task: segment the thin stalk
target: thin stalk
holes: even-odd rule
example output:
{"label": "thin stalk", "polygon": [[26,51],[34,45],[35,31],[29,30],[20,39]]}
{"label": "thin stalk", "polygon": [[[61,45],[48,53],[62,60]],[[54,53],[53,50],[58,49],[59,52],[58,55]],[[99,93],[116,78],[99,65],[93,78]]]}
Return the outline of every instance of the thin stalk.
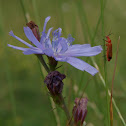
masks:
{"label": "thin stalk", "polygon": [[27,14],[25,9],[24,2],[23,0],[20,0],[20,5],[21,5],[24,16],[26,23],[28,23],[28,21]]}
{"label": "thin stalk", "polygon": [[52,108],[55,108],[53,111],[57,124],[57,126],[61,126],[60,123],[60,119],[56,108],[56,104],[55,103],[51,97],[49,97],[50,99],[51,104]]}
{"label": "thin stalk", "polygon": [[119,37],[117,45],[117,48],[116,57],[114,71],[112,80],[111,91],[111,95],[110,108],[110,116],[111,126],[113,126],[113,106],[112,102],[113,92],[113,88],[115,75],[116,67],[117,63],[117,59],[119,47],[120,39],[120,35]]}
{"label": "thin stalk", "polygon": [[101,15],[100,15],[97,23],[96,26],[93,37],[92,36],[91,44],[93,47],[93,43],[95,39],[98,29],[99,26],[101,21]]}
{"label": "thin stalk", "polygon": [[[115,101],[113,97],[112,100],[112,101],[116,111],[118,113],[119,117],[121,120],[124,126],[126,126],[125,120],[124,119]],[[91,57],[91,59],[94,65],[97,69],[99,71],[98,74],[101,80],[104,87],[106,88],[106,84],[104,79],[102,75],[101,74],[100,70],[93,57]],[[111,98],[111,94],[109,89],[107,89],[108,94]]]}
{"label": "thin stalk", "polygon": [[83,5],[83,1],[80,1],[80,6],[81,12],[79,13],[84,14],[81,16],[85,17],[83,19],[86,25],[88,34],[90,39],[91,38],[92,38],[91,32],[89,27],[87,18],[84,6]]}
{"label": "thin stalk", "polygon": [[32,0],[32,3],[34,11],[33,10],[36,21],[37,25],[40,26],[40,22],[38,17],[39,17],[38,11],[36,3],[37,3],[36,0]]}
{"label": "thin stalk", "polygon": [[[59,93],[58,98],[60,102],[60,106],[63,110],[67,118],[68,122],[70,122],[68,121],[72,118],[70,118],[70,114],[65,102],[63,97],[61,93],[60,95]],[[54,67],[53,69],[55,69]],[[52,69],[51,71],[53,71]],[[56,67],[56,66],[55,65],[55,67]],[[71,126],[71,123],[70,124]]]}
{"label": "thin stalk", "polygon": [[87,32],[86,31],[86,27],[84,21],[85,20],[84,17],[85,19],[84,15],[81,14],[83,9],[82,5],[81,0],[78,0],[76,4],[77,6],[78,11],[78,15],[79,15],[82,26],[83,33],[85,41],[86,42],[88,42]]}
{"label": "thin stalk", "polygon": [[63,97],[61,93],[59,96],[60,101],[61,99],[62,105],[61,106],[64,111],[68,121],[69,121],[71,117],[70,118],[70,114],[67,107]]}
{"label": "thin stalk", "polygon": [[[110,118],[109,111],[110,113],[109,104],[108,90],[107,76],[107,70],[106,57],[104,57],[104,69],[105,77],[106,89],[105,87],[106,91],[106,97],[107,111],[106,117],[107,119],[107,124],[106,125],[110,126]],[[101,19],[102,31],[102,35],[104,38],[104,0],[101,0]],[[106,55],[105,42],[104,40],[103,43],[103,55]]]}
{"label": "thin stalk", "polygon": [[36,55],[43,66],[48,73],[50,72],[50,70],[44,60],[41,54],[38,54]]}

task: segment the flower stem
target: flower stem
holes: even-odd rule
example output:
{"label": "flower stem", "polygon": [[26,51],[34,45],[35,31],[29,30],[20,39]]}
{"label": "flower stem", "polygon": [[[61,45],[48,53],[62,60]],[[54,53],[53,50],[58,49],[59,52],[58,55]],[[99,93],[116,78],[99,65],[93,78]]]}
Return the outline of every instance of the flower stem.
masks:
{"label": "flower stem", "polygon": [[61,93],[59,96],[60,100],[62,103],[61,108],[63,109],[68,120],[69,121],[71,117],[70,118],[70,114],[66,105],[63,97]]}
{"label": "flower stem", "polygon": [[36,55],[43,66],[48,73],[50,72],[50,70],[44,60],[41,54],[38,54]]}
{"label": "flower stem", "polygon": [[[104,57],[104,69],[105,77],[106,89],[105,87],[106,91],[106,103],[107,107],[105,108],[107,108],[106,117],[106,125],[110,126],[110,117],[109,113],[110,109],[109,106],[109,102],[108,89],[107,76],[107,70],[106,57]],[[102,30],[102,35],[104,38],[104,0],[101,0],[101,16]],[[103,46],[104,50],[103,52],[105,56],[106,55],[105,44],[105,40],[104,42],[104,48]]]}
{"label": "flower stem", "polygon": [[23,0],[20,0],[20,5],[21,5],[24,16],[26,22],[27,24],[28,20],[26,14],[27,14],[25,9]]}
{"label": "flower stem", "polygon": [[[65,102],[63,96],[62,96],[62,93],[60,93],[59,95],[57,95],[57,100],[58,100],[58,103],[55,100],[53,100],[55,102],[55,104],[58,104],[63,110],[66,116],[70,126],[71,125],[71,122],[70,119],[71,119],[71,117]],[[51,64],[50,63],[49,64],[51,67],[50,67],[50,71],[54,71],[57,65],[57,63],[55,64],[54,61],[52,63],[51,60],[53,60],[52,58],[51,59],[49,58],[49,60],[50,60]],[[52,64],[53,64],[53,65]],[[52,66],[51,65],[52,65]],[[55,99],[55,98],[54,99]]]}
{"label": "flower stem", "polygon": [[[61,103],[61,106],[60,106],[64,111],[68,121],[69,121],[71,117],[70,116],[68,109],[66,105],[63,97],[61,93],[59,96],[58,94],[58,98]],[[42,56],[43,55],[38,54],[36,55],[44,67],[45,69],[49,74],[50,71],[54,71],[51,69],[49,69]],[[51,68],[52,68],[52,67],[51,66]],[[53,69],[54,69],[54,68],[53,67]]]}

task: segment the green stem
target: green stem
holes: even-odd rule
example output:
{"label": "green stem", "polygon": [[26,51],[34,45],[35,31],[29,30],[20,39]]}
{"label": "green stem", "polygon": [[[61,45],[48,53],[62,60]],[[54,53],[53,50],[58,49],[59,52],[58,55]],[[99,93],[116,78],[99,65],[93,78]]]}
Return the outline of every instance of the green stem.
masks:
{"label": "green stem", "polygon": [[[67,118],[68,122],[70,122],[71,125],[70,118],[71,120],[70,114],[67,107],[63,97],[62,94],[60,94],[57,96],[58,100],[59,102],[60,100],[60,106],[63,110]],[[49,68],[53,68],[49,70],[52,71],[54,70],[56,66],[52,67]]]}
{"label": "green stem", "polygon": [[[70,118],[70,115],[66,105],[63,97],[61,93],[59,96],[59,99],[61,103],[61,108],[63,109],[68,120],[69,122]],[[43,57],[41,56],[43,55],[36,55],[44,67],[47,72],[49,73],[50,71],[48,67],[44,61]],[[51,71],[53,71],[52,69]]]}
{"label": "green stem", "polygon": [[37,25],[40,26],[40,22],[38,17],[39,17],[37,6],[36,4],[37,4],[36,0],[32,0],[32,3],[34,11],[33,10],[36,21]]}
{"label": "green stem", "polygon": [[48,73],[50,72],[50,70],[44,60],[41,54],[38,54],[36,55],[43,66]]}
{"label": "green stem", "polygon": [[61,93],[59,96],[59,98],[62,104],[61,107],[64,111],[68,121],[69,121],[71,117],[70,118],[70,114],[66,105],[63,97]]}
{"label": "green stem", "polygon": [[82,1],[80,0],[78,0],[76,4],[77,6],[78,11],[78,15],[79,15],[82,26],[83,33],[85,41],[86,43],[88,40],[86,29],[85,22],[84,24],[85,19],[84,15],[81,14],[83,10]]}
{"label": "green stem", "polygon": [[97,23],[94,33],[94,34],[91,41],[91,45],[93,46],[94,41],[98,30],[99,24],[100,26],[101,18],[101,14],[100,16]]}
{"label": "green stem", "polygon": [[[110,112],[109,106],[109,102],[108,89],[107,76],[107,68],[106,61],[106,57],[104,57],[104,69],[105,77],[106,89],[105,87],[106,91],[106,101],[107,105],[106,103],[107,107],[106,117],[107,119],[107,124],[105,125],[110,126],[110,117],[109,110]],[[101,15],[102,29],[102,35],[104,38],[104,0],[101,0]],[[105,41],[103,42],[104,44],[103,44],[104,46],[103,49],[104,47],[103,51],[103,55],[107,54],[106,53],[105,44]]]}
{"label": "green stem", "polygon": [[24,16],[26,22],[27,24],[28,20],[26,14],[26,10],[25,9],[23,0],[20,0],[20,2]]}

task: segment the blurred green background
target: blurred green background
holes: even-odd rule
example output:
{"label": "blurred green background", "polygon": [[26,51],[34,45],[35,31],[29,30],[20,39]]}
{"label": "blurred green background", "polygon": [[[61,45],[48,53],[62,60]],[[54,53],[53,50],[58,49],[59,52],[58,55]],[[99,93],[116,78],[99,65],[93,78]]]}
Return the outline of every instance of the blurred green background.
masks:
{"label": "blurred green background", "polygon": [[[23,31],[23,27],[26,26],[26,22],[24,13],[24,9],[29,20],[32,20],[38,24],[41,32],[43,27],[44,21],[47,16],[51,16],[51,19],[48,24],[46,28],[54,27],[55,30],[60,26],[63,30],[63,36],[67,37],[68,34],[72,34],[75,39],[74,43],[78,43],[82,44],[86,43],[90,43],[90,41],[87,27],[89,26],[90,30],[90,34],[93,36],[95,32],[95,29],[101,13],[101,0],[95,0],[91,1],[85,0],[81,1],[81,5],[78,0],[23,0],[23,7],[20,0],[0,0],[0,126],[56,126],[57,124],[50,102],[49,96],[46,90],[45,84],[43,83],[44,77],[47,73],[43,70],[44,75],[41,72],[39,63],[37,59],[34,55],[30,55],[26,56],[20,51],[7,47],[7,43],[14,45],[25,47],[22,43],[12,37],[8,35],[9,31],[13,30],[14,34],[20,37],[28,42]],[[105,35],[107,35],[111,32],[113,33],[110,37],[112,41],[113,47],[113,59],[109,62],[107,62],[107,77],[108,87],[110,90],[113,74],[117,43],[119,35],[121,37],[120,42],[119,52],[114,85],[114,90],[113,95],[119,109],[125,121],[126,121],[126,63],[125,54],[126,56],[126,25],[126,0],[117,1],[119,0],[112,0],[110,1],[105,1],[104,18],[104,23]],[[106,118],[106,106],[105,89],[97,73],[92,79],[90,83],[87,87],[85,91],[85,96],[87,96],[89,100],[88,109],[88,114],[86,118],[87,126],[96,126],[107,125],[103,122]],[[64,65],[58,70],[67,75],[67,77],[64,82],[64,88],[63,93],[65,97],[66,102],[69,107],[71,113],[75,97],[79,97],[82,93],[84,87],[91,76],[88,73],[80,71],[65,63],[59,63]],[[103,45],[103,38],[102,33],[101,20],[100,20],[97,32],[93,41],[92,45]],[[98,65],[103,76],[104,76],[104,58],[103,53],[95,57],[95,60]],[[123,124],[114,108],[114,126],[122,126]],[[60,119],[61,125],[65,125],[66,118],[62,110],[58,108],[58,112]],[[84,60],[93,65],[92,60],[85,58],[81,58]]]}

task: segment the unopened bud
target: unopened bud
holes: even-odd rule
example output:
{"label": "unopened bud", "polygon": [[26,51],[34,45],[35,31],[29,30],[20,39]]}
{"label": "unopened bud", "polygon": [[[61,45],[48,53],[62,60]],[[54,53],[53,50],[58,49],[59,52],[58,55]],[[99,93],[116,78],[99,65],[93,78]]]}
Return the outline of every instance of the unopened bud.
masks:
{"label": "unopened bud", "polygon": [[88,99],[86,98],[76,98],[75,100],[75,104],[73,108],[73,113],[74,121],[76,125],[81,124],[82,125],[84,121],[87,114],[87,105]]}
{"label": "unopened bud", "polygon": [[65,75],[60,73],[57,71],[53,71],[49,73],[46,77],[44,81],[45,85],[46,84],[49,91],[52,96],[54,96],[58,95],[62,93],[63,86],[63,82],[62,81],[66,76]]}
{"label": "unopened bud", "polygon": [[40,35],[38,26],[32,21],[30,21],[30,22],[26,24],[32,31],[35,36],[39,42],[40,40]]}

